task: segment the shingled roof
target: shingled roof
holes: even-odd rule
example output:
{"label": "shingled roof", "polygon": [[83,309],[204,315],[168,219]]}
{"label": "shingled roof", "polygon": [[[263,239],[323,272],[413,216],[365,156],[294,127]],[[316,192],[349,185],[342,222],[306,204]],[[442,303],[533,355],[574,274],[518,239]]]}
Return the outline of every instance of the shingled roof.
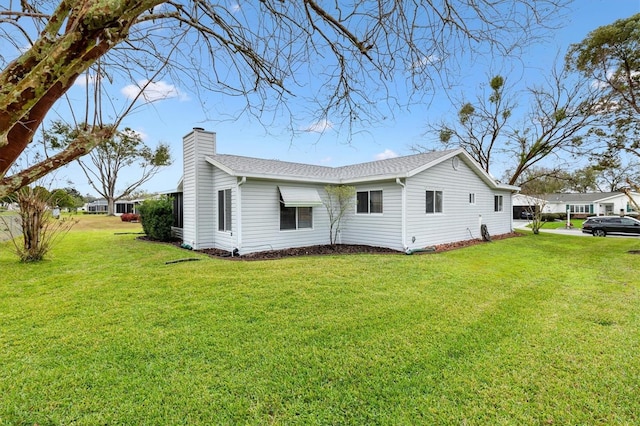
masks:
{"label": "shingled roof", "polygon": [[205,157],[206,161],[232,176],[289,181],[310,182],[324,184],[351,184],[369,181],[389,180],[410,177],[451,158],[457,157],[475,171],[482,180],[492,187],[507,190],[518,191],[519,187],[499,183],[476,163],[464,149],[455,149],[424,153],[398,157],[338,167],[330,167],[299,163],[223,154],[217,154]]}
{"label": "shingled roof", "polygon": [[300,180],[311,180],[332,183],[337,183],[356,180],[368,180],[378,178],[384,178],[408,176],[417,171],[426,168],[444,158],[453,156],[461,151],[461,149],[424,153],[338,167],[331,167],[239,156],[222,154],[207,157],[207,161],[233,175],[239,176],[270,177],[281,179],[286,178]]}
{"label": "shingled roof", "polygon": [[595,192],[593,193],[557,193],[549,194],[546,198],[548,202],[561,203],[591,203],[622,195],[625,193],[619,192]]}

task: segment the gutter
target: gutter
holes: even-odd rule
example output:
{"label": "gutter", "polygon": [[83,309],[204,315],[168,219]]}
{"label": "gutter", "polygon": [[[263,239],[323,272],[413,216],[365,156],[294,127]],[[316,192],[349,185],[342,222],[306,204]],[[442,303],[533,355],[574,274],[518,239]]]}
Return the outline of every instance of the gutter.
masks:
{"label": "gutter", "polygon": [[402,197],[401,206],[402,204],[401,213],[401,223],[402,243],[404,250],[408,250],[408,247],[406,243],[406,184],[402,182],[402,180],[398,177],[396,177],[395,182],[402,187]]}
{"label": "gutter", "polygon": [[242,242],[242,195],[241,186],[246,183],[247,177],[243,176],[237,183],[237,193],[236,191],[237,197],[237,222],[236,245],[236,249],[240,250]]}

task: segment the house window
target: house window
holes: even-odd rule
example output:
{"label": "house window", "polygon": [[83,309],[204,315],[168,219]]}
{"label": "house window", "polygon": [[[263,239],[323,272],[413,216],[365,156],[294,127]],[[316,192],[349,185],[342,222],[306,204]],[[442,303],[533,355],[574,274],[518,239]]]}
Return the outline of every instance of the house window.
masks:
{"label": "house window", "polygon": [[443,191],[434,191],[426,190],[426,214],[440,213],[444,212],[443,211]]}
{"label": "house window", "polygon": [[183,193],[172,193],[173,205],[173,227],[183,228]]}
{"label": "house window", "polygon": [[499,212],[503,211],[503,196],[501,195],[495,195],[494,198],[494,210],[495,212]]}
{"label": "house window", "polygon": [[587,205],[570,205],[569,207],[570,213],[589,213],[590,209],[590,207],[587,203]]}
{"label": "house window", "polygon": [[382,190],[378,190],[374,191],[361,191],[357,192],[356,198],[357,204],[356,208],[356,212],[360,214],[381,213],[383,212],[383,199]]}
{"label": "house window", "polygon": [[476,201],[475,200],[475,193],[469,193],[469,204],[474,205],[475,205]]}
{"label": "house window", "polygon": [[312,207],[286,207],[281,198],[280,203],[280,230],[290,230],[312,228],[313,224],[312,217]]}
{"label": "house window", "polygon": [[231,212],[232,208],[231,189],[227,189],[223,190],[218,190],[218,231],[232,231],[232,216]]}

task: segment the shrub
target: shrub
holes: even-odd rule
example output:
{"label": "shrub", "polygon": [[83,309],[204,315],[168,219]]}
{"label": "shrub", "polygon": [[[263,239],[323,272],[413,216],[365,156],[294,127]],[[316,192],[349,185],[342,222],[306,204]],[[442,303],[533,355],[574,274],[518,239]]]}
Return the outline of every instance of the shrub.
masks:
{"label": "shrub", "polygon": [[[52,207],[56,205],[55,199],[47,189],[40,186],[31,187],[25,186],[10,196],[19,205],[19,215],[15,217],[9,216],[0,218],[11,237],[16,253],[22,262],[35,262],[43,260],[56,240],[68,232],[78,220],[62,219],[54,218],[51,211]],[[17,228],[23,237],[20,241],[13,233]]]}
{"label": "shrub", "polygon": [[143,230],[148,237],[155,240],[164,241],[171,241],[171,229],[173,222],[173,205],[171,197],[164,197],[154,200],[145,200],[139,208],[140,218],[142,224]]}
{"label": "shrub", "polygon": [[140,219],[140,215],[132,213],[125,213],[121,215],[121,220],[125,222],[139,221]]}

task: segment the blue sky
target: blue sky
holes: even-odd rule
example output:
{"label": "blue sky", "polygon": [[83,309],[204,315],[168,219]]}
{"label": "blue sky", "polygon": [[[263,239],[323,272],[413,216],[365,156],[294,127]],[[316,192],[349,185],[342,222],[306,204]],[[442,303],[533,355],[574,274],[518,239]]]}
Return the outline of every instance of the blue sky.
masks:
{"label": "blue sky", "polygon": [[[150,192],[169,190],[175,187],[182,174],[182,137],[194,127],[201,127],[217,133],[217,152],[222,153],[331,166],[339,166],[412,153],[410,147],[415,144],[427,145],[431,138],[425,134],[427,122],[436,122],[455,113],[445,93],[438,90],[429,101],[405,111],[399,111],[373,126],[361,128],[349,137],[344,130],[328,129],[322,134],[312,131],[315,123],[299,123],[297,130],[310,129],[292,136],[278,120],[266,129],[254,116],[243,116],[235,120],[211,120],[211,114],[203,112],[210,104],[221,110],[234,111],[237,107],[230,99],[217,94],[209,94],[204,97],[205,105],[189,88],[159,80],[156,87],[159,92],[172,94],[168,98],[146,106],[140,106],[123,123],[141,133],[148,144],[152,146],[160,142],[169,143],[174,160],[173,165],[165,168],[142,188]],[[564,27],[549,33],[548,39],[531,47],[518,61],[506,63],[496,60],[487,64],[475,63],[454,76],[462,83],[454,90],[453,95],[467,94],[473,100],[489,74],[501,73],[507,75],[508,82],[522,87],[537,82],[553,64],[557,56],[562,57],[571,43],[579,42],[593,29],[640,12],[640,0],[574,0]],[[58,181],[70,180],[81,193],[95,193],[75,164],[56,173]],[[123,85],[111,89],[121,97],[126,97],[127,87]],[[79,86],[70,91],[70,98],[74,98],[74,89],[80,93],[83,89]],[[123,174],[121,187],[130,179],[129,175]],[[499,163],[492,172],[497,176],[501,172]],[[330,122],[339,118],[327,117]]]}

